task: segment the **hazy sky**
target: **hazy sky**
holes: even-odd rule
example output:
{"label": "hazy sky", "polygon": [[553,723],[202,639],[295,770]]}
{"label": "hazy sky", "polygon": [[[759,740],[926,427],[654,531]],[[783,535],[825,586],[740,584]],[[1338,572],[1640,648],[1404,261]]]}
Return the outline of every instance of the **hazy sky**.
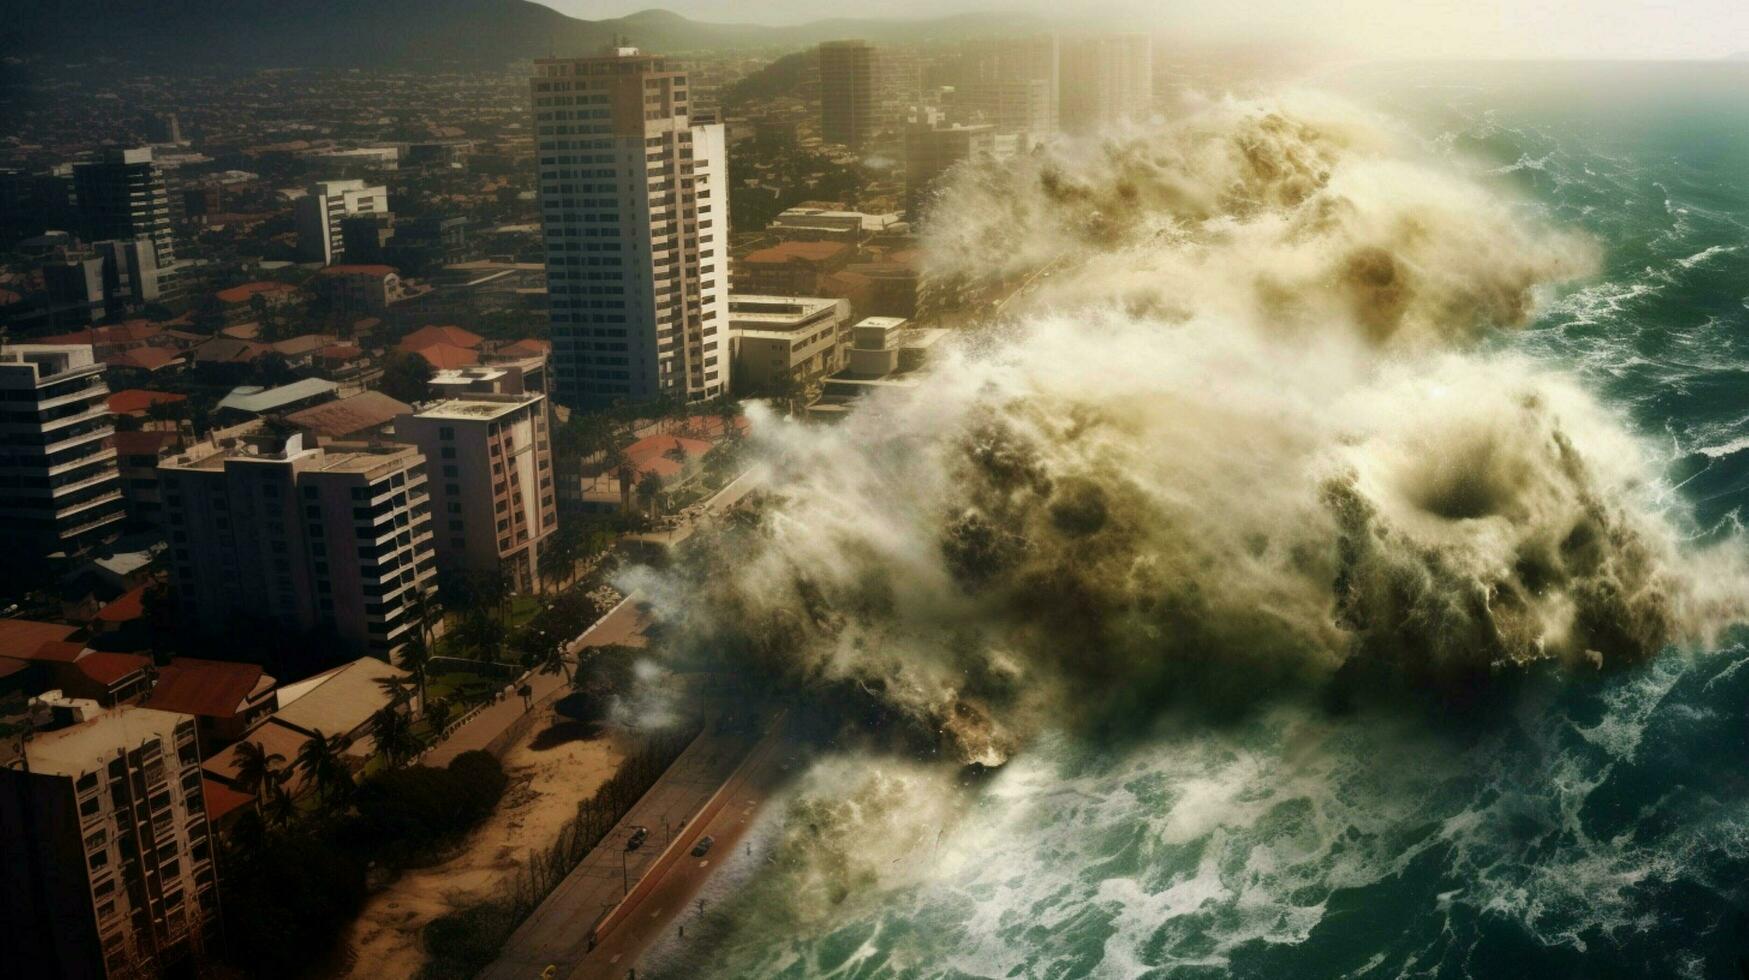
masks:
{"label": "hazy sky", "polygon": [[917,17],[978,10],[1010,10],[1062,18],[1066,9],[1093,11],[1104,24],[1199,39],[1285,39],[1323,43],[1366,55],[1645,58],[1717,57],[1749,50],[1749,0],[1111,0],[1086,4],[1047,0],[889,0],[866,4],[837,4],[806,0],[542,0],[573,16],[598,20],[657,5],[698,19],[777,24],[847,16]]}

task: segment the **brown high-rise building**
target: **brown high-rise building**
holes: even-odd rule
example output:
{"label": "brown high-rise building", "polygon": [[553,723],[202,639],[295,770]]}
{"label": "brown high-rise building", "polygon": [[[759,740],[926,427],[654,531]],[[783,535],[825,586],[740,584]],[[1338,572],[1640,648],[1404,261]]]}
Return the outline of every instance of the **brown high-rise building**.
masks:
{"label": "brown high-rise building", "polygon": [[178,969],[190,974],[218,940],[219,893],[214,861],[215,841],[206,815],[195,719],[189,715],[126,705],[103,710],[96,702],[47,698],[32,707],[39,726],[27,741],[0,744],[0,911],[8,933],[0,945],[0,975],[21,978],[127,978],[160,976]]}
{"label": "brown high-rise building", "polygon": [[820,77],[822,138],[828,143],[840,144],[853,149],[863,148],[871,142],[877,130],[879,113],[877,55],[875,49],[862,40],[842,40],[822,43],[818,48]]}
{"label": "brown high-rise building", "polygon": [[436,560],[425,458],[412,446],[335,443],[317,447],[304,434],[276,435],[262,422],[224,431],[159,465],[177,601],[185,620],[211,631],[224,630],[239,613],[297,630],[331,629],[350,649],[389,661],[418,630],[421,597],[435,595]]}
{"label": "brown high-rise building", "polygon": [[726,394],[731,383],[727,304],[729,278],[729,191],[723,125],[694,121],[687,75],[660,57],[615,47],[597,58],[537,60],[531,85],[535,117],[556,400],[575,407],[602,407],[618,401],[700,401]]}
{"label": "brown high-rise building", "polygon": [[1146,34],[1129,34],[1079,38],[1063,43],[1061,58],[1061,105],[1064,130],[1075,133],[1095,133],[1112,126],[1146,117],[1153,104],[1151,42]]}
{"label": "brown high-rise building", "polygon": [[426,458],[431,469],[438,559],[446,570],[507,575],[515,589],[532,591],[538,584],[540,550],[558,524],[545,398],[538,393],[488,392],[462,394],[397,417],[396,436],[416,445]]}

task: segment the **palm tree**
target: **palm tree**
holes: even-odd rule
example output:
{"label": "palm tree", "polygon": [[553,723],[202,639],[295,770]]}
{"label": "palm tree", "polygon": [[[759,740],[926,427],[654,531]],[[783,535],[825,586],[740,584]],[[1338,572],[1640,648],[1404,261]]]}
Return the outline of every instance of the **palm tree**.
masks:
{"label": "palm tree", "polygon": [[268,753],[260,742],[240,742],[237,749],[237,780],[241,788],[255,797],[255,807],[258,813],[261,809],[263,791],[275,778],[279,765],[285,762],[283,755],[276,753]]}
{"label": "palm tree", "polygon": [[416,634],[404,646],[399,657],[399,666],[408,672],[415,682],[419,695],[419,699],[422,705],[426,702],[427,675],[431,657],[430,647],[423,635]]}
{"label": "palm tree", "polygon": [[656,502],[660,497],[663,485],[661,477],[653,472],[647,472],[640,480],[637,485],[637,493],[640,504],[647,515],[654,516]]}
{"label": "palm tree", "polygon": [[454,627],[450,634],[474,659],[482,661],[494,660],[503,638],[503,629],[489,615],[476,610],[471,612]]}
{"label": "palm tree", "polygon": [[297,805],[291,794],[285,787],[286,774],[283,770],[279,777],[272,781],[265,816],[269,825],[288,826],[297,814]]}
{"label": "palm tree", "polygon": [[444,728],[452,713],[452,703],[446,698],[437,698],[427,705],[425,711],[425,718],[428,724],[434,740],[441,738]]}
{"label": "palm tree", "polygon": [[371,733],[377,749],[384,755],[393,769],[420,752],[422,744],[414,733],[407,715],[392,705],[378,710],[371,718]]}
{"label": "palm tree", "polygon": [[428,652],[431,647],[432,639],[431,612],[434,605],[434,589],[421,587],[415,590],[413,597],[414,612],[420,628],[419,636]]}
{"label": "palm tree", "polygon": [[311,737],[302,744],[297,755],[296,764],[315,785],[320,797],[326,802],[350,787],[352,779],[342,755],[348,744],[344,735],[325,736],[318,728]]}
{"label": "palm tree", "polygon": [[567,684],[571,682],[571,667],[562,642],[548,647],[540,656],[538,671],[542,674],[547,675],[562,673]]}
{"label": "palm tree", "polygon": [[374,683],[390,697],[390,707],[398,708],[411,702],[414,687],[403,677],[390,675],[386,677],[376,678]]}

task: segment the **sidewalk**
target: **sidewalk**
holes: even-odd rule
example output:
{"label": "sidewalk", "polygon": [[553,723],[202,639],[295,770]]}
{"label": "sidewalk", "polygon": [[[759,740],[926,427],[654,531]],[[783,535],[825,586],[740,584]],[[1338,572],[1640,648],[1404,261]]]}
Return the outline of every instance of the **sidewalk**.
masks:
{"label": "sidewalk", "polygon": [[[668,835],[682,835],[681,821],[696,815],[740,764],[755,742],[750,737],[706,732],[700,735],[604,838],[515,931],[495,962],[479,974],[477,980],[520,980],[540,976],[547,965],[561,965],[563,974],[581,962],[589,951],[589,936],[595,924],[625,896],[668,845]],[[650,838],[638,850],[625,851],[625,843],[633,826],[647,826]]]}
{"label": "sidewalk", "polygon": [[[441,768],[463,752],[479,749],[499,754],[519,732],[518,727],[565,694],[570,687],[563,674],[530,673],[525,681],[532,690],[531,707],[525,710],[523,698],[511,694],[488,706],[456,729],[442,742],[420,759],[421,764]],[[636,646],[643,624],[633,595],[626,598],[566,646],[574,668],[577,654],[585,648],[631,642]]]}

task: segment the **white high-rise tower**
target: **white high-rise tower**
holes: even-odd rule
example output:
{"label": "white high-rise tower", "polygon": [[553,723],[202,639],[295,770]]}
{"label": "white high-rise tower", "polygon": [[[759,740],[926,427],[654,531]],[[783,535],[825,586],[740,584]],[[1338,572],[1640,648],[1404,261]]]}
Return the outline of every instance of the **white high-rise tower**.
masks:
{"label": "white high-rise tower", "polygon": [[532,85],[554,355],[555,397],[562,403],[586,409],[618,401],[703,400],[727,392],[730,382],[728,231],[728,187],[723,126],[691,119],[687,73],[669,68],[665,59],[620,46],[594,58],[537,60]]}

